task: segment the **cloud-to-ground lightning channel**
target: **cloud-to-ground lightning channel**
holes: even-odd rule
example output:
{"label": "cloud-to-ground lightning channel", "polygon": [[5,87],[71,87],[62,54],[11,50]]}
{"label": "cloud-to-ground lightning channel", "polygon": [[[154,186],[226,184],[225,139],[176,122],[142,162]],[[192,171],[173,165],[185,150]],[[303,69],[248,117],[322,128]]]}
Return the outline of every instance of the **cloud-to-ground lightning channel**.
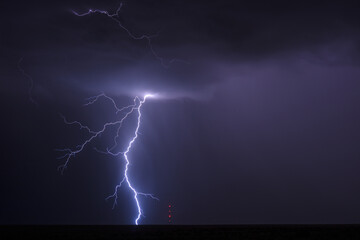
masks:
{"label": "cloud-to-ground lightning channel", "polygon": [[90,9],[84,13],[79,13],[73,10],[71,11],[77,16],[82,17],[96,13],[105,15],[117,23],[119,27],[125,31],[128,35],[130,37],[135,40],[146,40],[149,48],[154,57],[160,62],[162,66],[167,68],[171,64],[177,62],[185,63],[188,64],[188,62],[184,60],[174,58],[170,60],[166,61],[155,51],[152,43],[152,39],[158,36],[158,34],[150,35],[136,35],[133,33],[121,23],[119,13],[123,5],[121,2],[115,13],[111,14],[107,11],[105,10],[94,9],[96,10]]}
{"label": "cloud-to-ground lightning channel", "polygon": [[[83,151],[85,147],[91,143],[95,139],[106,131],[108,127],[117,126],[117,128],[113,137],[113,143],[104,150],[94,148],[97,152],[102,153],[109,154],[113,156],[123,156],[125,160],[125,168],[120,183],[114,188],[114,193],[106,199],[114,199],[113,209],[116,205],[118,200],[118,190],[125,182],[132,192],[137,209],[137,216],[134,222],[137,226],[143,213],[138,197],[141,196],[150,197],[157,200],[153,195],[137,191],[132,184],[128,175],[129,166],[130,166],[129,152],[133,149],[133,145],[138,136],[139,130],[141,123],[141,108],[148,98],[154,97],[154,95],[148,94],[144,95],[142,99],[138,97],[134,98],[133,104],[120,108],[112,98],[103,93],[87,99],[85,106],[91,105],[98,101],[100,98],[104,98],[110,101],[115,109],[117,115],[120,115],[119,119],[115,121],[105,123],[100,130],[95,131],[77,121],[68,121],[65,117],[61,115],[65,123],[69,125],[75,125],[86,131],[90,135],[81,144],[72,149],[58,149],[58,151],[64,152],[64,155],[60,157],[65,159],[65,163],[58,168],[63,173],[69,164],[71,158],[75,157],[79,153]],[[148,47],[154,58],[158,60],[163,67],[167,68],[171,64],[176,62],[187,63],[186,61],[178,59],[164,60],[154,49],[152,43],[152,39],[158,35],[136,35],[122,24],[119,14],[123,5],[121,2],[115,13],[111,14],[108,11],[96,9],[95,10],[91,9],[83,13],[72,11],[77,17],[83,17],[94,14],[102,14],[116,22],[119,27],[126,32],[129,37],[134,40],[143,40],[147,42]],[[137,124],[134,134],[124,151],[114,151],[118,146],[118,140],[120,136],[120,130],[124,122],[130,115],[137,113]]]}
{"label": "cloud-to-ground lightning channel", "polygon": [[[80,127],[80,129],[84,129],[91,135],[84,142],[73,149],[68,148],[62,149],[57,149],[57,151],[66,152],[63,156],[59,157],[59,159],[65,158],[65,163],[58,168],[63,173],[69,163],[71,158],[83,151],[84,148],[97,137],[105,132],[108,127],[113,126],[117,126],[116,134],[113,138],[114,142],[112,146],[107,148],[106,151],[102,151],[95,149],[99,152],[109,154],[113,156],[123,155],[126,162],[122,180],[115,188],[114,193],[106,199],[114,198],[113,209],[117,203],[118,195],[118,190],[125,181],[131,191],[132,191],[134,200],[136,204],[138,213],[134,223],[137,225],[143,213],[138,197],[140,195],[153,198],[153,199],[159,200],[151,194],[140,192],[135,189],[129,178],[128,173],[130,162],[128,155],[135,141],[138,137],[138,134],[141,123],[141,109],[147,98],[154,97],[150,94],[145,95],[142,100],[138,97],[134,97],[134,103],[123,108],[119,108],[113,99],[105,94],[103,92],[102,94],[89,98],[85,106],[91,105],[98,101],[98,99],[102,97],[111,101],[116,111],[116,114],[122,113],[124,115],[119,120],[105,123],[100,130],[96,131],[92,130],[78,121],[68,121],[65,117],[61,115],[65,123],[69,125],[76,125]],[[137,111],[137,125],[133,136],[126,147],[125,151],[121,152],[113,152],[112,150],[118,145],[117,140],[119,137],[119,133],[124,121],[128,118],[128,116]]]}

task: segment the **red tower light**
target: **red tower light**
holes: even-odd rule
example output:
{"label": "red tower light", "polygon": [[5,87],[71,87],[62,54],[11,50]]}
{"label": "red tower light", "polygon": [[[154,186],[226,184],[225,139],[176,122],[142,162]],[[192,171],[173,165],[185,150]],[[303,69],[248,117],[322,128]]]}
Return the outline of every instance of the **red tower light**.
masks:
{"label": "red tower light", "polygon": [[169,210],[168,211],[168,219],[169,225],[171,223],[172,217],[171,213],[172,213],[171,209],[172,205],[170,203],[168,206]]}

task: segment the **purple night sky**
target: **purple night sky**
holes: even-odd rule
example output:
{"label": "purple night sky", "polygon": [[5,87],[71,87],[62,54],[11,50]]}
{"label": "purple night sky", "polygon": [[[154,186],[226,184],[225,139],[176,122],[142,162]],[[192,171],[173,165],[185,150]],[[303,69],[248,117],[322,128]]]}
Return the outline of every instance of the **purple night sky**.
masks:
{"label": "purple night sky", "polygon": [[[93,8],[116,12],[119,1],[7,1],[0,3],[0,34],[1,164],[0,185],[2,190],[0,202],[0,224],[132,224],[136,211],[129,189],[120,189],[117,207],[113,210],[111,201],[104,201],[121,179],[123,159],[94,152],[94,147],[105,148],[112,139],[111,131],[103,135],[74,158],[62,175],[56,168],[63,163],[55,149],[75,146],[85,139],[86,133],[77,127],[64,124],[59,112],[71,121],[78,120],[95,129],[115,117],[111,103],[101,100],[90,107],[84,107],[85,99],[103,92],[115,99],[120,106],[130,105],[135,95],[142,95],[146,92],[156,93],[161,97],[147,101],[142,110],[142,123],[139,136],[130,155],[132,161],[129,173],[134,184],[140,191],[153,193],[160,201],[141,198],[145,217],[140,224],[166,224],[168,220],[168,202],[172,203],[174,224],[269,224],[360,223],[360,15],[357,1],[252,1],[124,0],[118,20],[136,35],[157,35],[152,41],[153,49],[165,60],[165,68],[150,50],[146,40],[134,40],[112,20],[101,14],[78,17],[71,10],[84,13]],[[132,134],[132,120],[123,130],[119,144],[123,146]],[[19,70],[19,60],[21,69],[34,81],[29,95],[30,80]],[[169,63],[174,58],[184,61]]]}

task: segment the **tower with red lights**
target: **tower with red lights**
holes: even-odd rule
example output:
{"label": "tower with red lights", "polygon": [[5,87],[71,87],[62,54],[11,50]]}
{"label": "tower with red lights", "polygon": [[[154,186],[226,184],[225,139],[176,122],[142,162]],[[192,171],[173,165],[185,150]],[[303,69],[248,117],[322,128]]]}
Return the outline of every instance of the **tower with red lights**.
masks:
{"label": "tower with red lights", "polygon": [[168,223],[171,224],[172,220],[172,208],[171,210],[172,206],[171,203],[169,203],[168,208],[169,208],[168,211]]}

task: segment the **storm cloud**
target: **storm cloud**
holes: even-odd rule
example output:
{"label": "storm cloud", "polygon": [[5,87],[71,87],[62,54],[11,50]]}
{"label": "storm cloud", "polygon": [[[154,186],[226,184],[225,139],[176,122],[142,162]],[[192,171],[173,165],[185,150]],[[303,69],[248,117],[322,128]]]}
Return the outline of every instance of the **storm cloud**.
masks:
{"label": "storm cloud", "polygon": [[[316,61],[320,64],[336,63],[358,65],[359,41],[358,15],[353,4],[321,3],[288,3],[276,1],[271,3],[257,1],[238,3],[227,1],[198,2],[176,1],[133,1],[124,3],[119,15],[119,20],[136,36],[158,34],[152,41],[153,48],[169,67],[165,69],[151,52],[146,40],[134,40],[114,21],[103,14],[96,13],[82,17],[75,16],[71,11],[86,12],[90,9],[106,10],[111,13],[116,11],[118,4],[112,1],[104,2],[59,2],[45,3],[36,1],[6,7],[4,21],[8,23],[4,25],[2,47],[6,47],[7,60],[24,57],[24,65],[35,78],[39,79],[37,87],[48,89],[57,85],[75,87],[93,94],[99,91],[106,91],[115,94],[139,94],[143,91],[154,91],[169,95],[184,96],[208,94],[218,84],[227,81],[226,75],[218,69],[218,65],[250,65],[256,65],[259,61],[300,57],[310,61]],[[182,62],[168,63],[173,58],[184,60],[187,64]],[[239,75],[238,68],[226,69]]]}
{"label": "storm cloud", "polygon": [[[101,9],[113,14],[119,6],[119,1],[30,1],[1,3],[0,52],[0,90],[1,94],[3,136],[2,165],[7,171],[1,177],[5,197],[0,201],[2,208],[0,223],[92,223],[99,224],[130,223],[129,216],[133,215],[131,202],[124,191],[118,209],[112,211],[110,204],[103,201],[119,178],[118,168],[123,166],[117,160],[94,152],[90,148],[73,161],[64,177],[55,171],[59,163],[53,149],[70,145],[76,146],[82,139],[83,133],[64,125],[58,113],[62,113],[72,120],[79,120],[94,128],[114,117],[112,105],[105,101],[88,108],[83,108],[84,99],[105,92],[121,105],[129,104],[133,96],[151,92],[158,94],[159,99],[150,99],[144,108],[141,135],[137,142],[131,173],[135,185],[156,194],[160,202],[142,202],[147,216],[144,224],[166,223],[167,200],[175,206],[174,222],[182,224],[263,223],[359,223],[359,159],[360,81],[360,25],[359,4],[355,1],[234,1],[140,0],[124,1],[118,20],[135,35],[157,35],[152,40],[152,46],[157,55],[164,59],[165,66],[154,56],[146,40],[133,40],[116,22],[101,13],[80,17],[71,12],[85,13],[90,9]],[[29,80],[19,70],[19,66],[32,78],[35,84],[31,94],[38,103],[37,108],[28,100]],[[109,139],[104,135],[97,143],[101,145]],[[174,58],[183,60],[170,64]]]}

